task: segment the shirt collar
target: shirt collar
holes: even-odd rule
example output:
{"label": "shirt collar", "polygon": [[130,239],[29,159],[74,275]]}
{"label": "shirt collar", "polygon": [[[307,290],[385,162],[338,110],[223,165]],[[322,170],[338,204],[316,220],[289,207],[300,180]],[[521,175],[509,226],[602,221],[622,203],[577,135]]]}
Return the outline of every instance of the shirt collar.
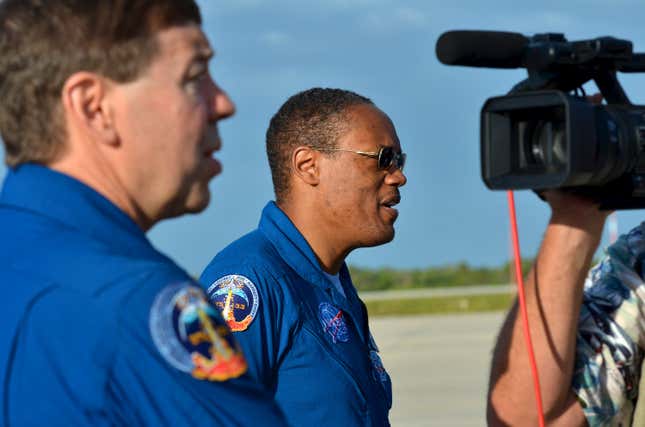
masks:
{"label": "shirt collar", "polygon": [[24,164],[9,170],[0,195],[0,204],[8,205],[42,215],[104,242],[111,246],[129,247],[133,249],[152,248],[142,229],[125,213],[102,195],[90,187],[71,177],[46,167],[34,164]]}
{"label": "shirt collar", "polygon": [[367,339],[363,328],[366,323],[362,317],[361,303],[351,280],[349,271],[344,261],[339,273],[345,296],[340,293],[325,275],[313,251],[305,239],[288,217],[272,200],[267,204],[263,210],[259,226],[259,230],[266,236],[290,267],[301,277],[308,282],[322,289],[330,295],[333,303],[351,316],[356,325],[359,325],[358,330],[362,340]]}
{"label": "shirt collar", "polygon": [[305,280],[324,289],[331,289],[333,285],[325,276],[321,267],[313,251],[304,237],[295,226],[284,212],[271,200],[263,210],[259,226],[259,230],[266,236],[290,267]]}

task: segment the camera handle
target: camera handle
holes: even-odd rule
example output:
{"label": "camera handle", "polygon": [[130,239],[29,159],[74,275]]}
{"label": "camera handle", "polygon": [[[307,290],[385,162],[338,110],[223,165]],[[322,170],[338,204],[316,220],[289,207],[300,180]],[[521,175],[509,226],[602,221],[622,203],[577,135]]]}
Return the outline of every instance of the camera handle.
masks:
{"label": "camera handle", "polygon": [[632,105],[628,97],[619,82],[616,75],[616,71],[605,69],[601,69],[595,73],[594,80],[607,104],[618,104],[627,106]]}
{"label": "camera handle", "polygon": [[525,79],[514,86],[508,94],[512,94],[542,90],[556,89],[565,92],[570,92],[580,87],[587,82],[591,80],[595,82],[604,98],[608,104],[632,105],[628,97],[617,78],[616,71],[602,67],[594,70],[586,70],[578,68],[571,71],[546,71],[542,70],[528,69],[529,78]]}

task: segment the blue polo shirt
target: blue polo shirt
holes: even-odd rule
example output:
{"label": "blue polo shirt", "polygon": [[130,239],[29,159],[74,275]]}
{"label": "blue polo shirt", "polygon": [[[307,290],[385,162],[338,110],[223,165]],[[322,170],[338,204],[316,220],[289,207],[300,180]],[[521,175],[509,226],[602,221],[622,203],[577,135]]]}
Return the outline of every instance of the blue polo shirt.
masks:
{"label": "blue polo shirt", "polygon": [[220,425],[233,426],[284,425],[284,418],[270,395],[247,375],[247,364],[239,346],[217,312],[208,302],[202,290],[173,262],[153,248],[140,228],[122,211],[94,190],[70,177],[36,165],[23,165],[9,172],[0,195],[0,326],[0,424],[4,426],[191,426]]}
{"label": "blue polo shirt", "polygon": [[308,243],[285,214],[271,201],[264,209],[258,229],[234,242],[217,255],[204,271],[201,282],[206,285],[209,298],[221,311],[248,357],[249,373],[272,390],[279,405],[291,424],[299,426],[389,426],[388,415],[391,404],[391,381],[384,368],[369,330],[367,312],[352,283],[347,267],[343,264],[340,275],[344,297],[325,275]]}

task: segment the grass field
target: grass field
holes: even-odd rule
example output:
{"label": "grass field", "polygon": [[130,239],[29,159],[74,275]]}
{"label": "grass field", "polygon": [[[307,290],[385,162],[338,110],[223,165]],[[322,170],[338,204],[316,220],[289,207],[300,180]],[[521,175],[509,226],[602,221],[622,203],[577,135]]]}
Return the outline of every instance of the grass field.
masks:
{"label": "grass field", "polygon": [[476,295],[454,296],[431,297],[366,301],[367,308],[370,316],[405,315],[428,314],[463,313],[483,312],[492,311],[504,311],[509,309],[514,298],[513,294],[496,294],[492,295]]}

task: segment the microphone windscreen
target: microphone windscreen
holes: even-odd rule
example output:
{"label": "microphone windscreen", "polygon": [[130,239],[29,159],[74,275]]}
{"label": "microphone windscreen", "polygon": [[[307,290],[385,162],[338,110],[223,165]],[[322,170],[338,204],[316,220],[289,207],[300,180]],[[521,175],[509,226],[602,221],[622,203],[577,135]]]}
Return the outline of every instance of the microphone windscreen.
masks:
{"label": "microphone windscreen", "polygon": [[487,31],[449,31],[442,34],[436,42],[436,55],[443,64],[450,65],[459,65],[475,67],[506,68],[521,68],[525,50],[530,40],[522,34],[509,32]]}

